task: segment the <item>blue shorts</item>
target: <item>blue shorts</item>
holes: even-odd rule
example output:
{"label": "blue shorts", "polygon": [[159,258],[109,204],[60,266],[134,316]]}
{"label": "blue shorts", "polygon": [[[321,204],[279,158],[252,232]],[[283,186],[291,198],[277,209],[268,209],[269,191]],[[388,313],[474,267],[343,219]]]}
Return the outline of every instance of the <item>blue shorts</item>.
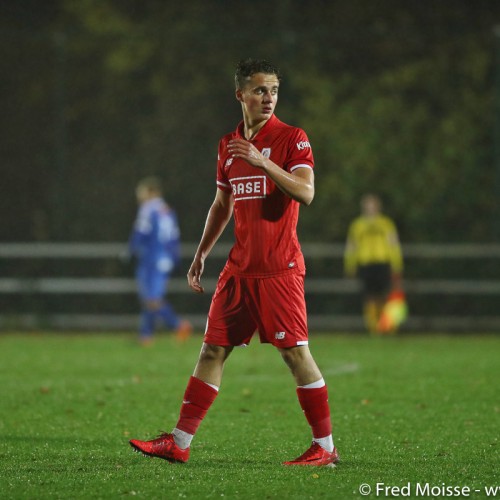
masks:
{"label": "blue shorts", "polygon": [[169,278],[169,274],[157,270],[149,267],[141,266],[136,269],[136,275],[138,294],[142,301],[159,300],[163,298],[166,292]]}

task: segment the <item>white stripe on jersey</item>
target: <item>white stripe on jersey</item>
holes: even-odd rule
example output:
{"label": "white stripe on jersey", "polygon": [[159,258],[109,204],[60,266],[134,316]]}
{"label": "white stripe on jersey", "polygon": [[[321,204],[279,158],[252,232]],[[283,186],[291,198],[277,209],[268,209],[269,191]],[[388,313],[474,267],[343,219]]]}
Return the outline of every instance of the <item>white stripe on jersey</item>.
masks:
{"label": "white stripe on jersey", "polygon": [[290,172],[292,172],[296,169],[301,168],[308,168],[312,170],[312,167],[310,165],[306,164],[300,164],[293,166],[290,170]]}

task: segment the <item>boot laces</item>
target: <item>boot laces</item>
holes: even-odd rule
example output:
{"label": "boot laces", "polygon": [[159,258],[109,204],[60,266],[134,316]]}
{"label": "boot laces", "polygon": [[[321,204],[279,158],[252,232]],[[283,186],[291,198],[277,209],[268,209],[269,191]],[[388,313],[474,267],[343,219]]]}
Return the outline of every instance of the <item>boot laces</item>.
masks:
{"label": "boot laces", "polygon": [[318,443],[314,442],[309,449],[304,452],[304,454],[300,456],[297,460],[304,461],[309,460],[315,458],[317,458],[317,455],[318,451],[322,449],[320,445]]}

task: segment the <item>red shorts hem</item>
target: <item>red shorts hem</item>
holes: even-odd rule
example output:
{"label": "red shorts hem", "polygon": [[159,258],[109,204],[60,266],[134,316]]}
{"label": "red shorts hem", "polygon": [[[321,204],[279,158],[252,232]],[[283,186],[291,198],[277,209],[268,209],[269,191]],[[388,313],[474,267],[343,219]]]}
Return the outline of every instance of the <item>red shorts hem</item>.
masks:
{"label": "red shorts hem", "polygon": [[208,317],[204,341],[211,344],[225,346],[236,346],[249,344],[255,332],[258,331],[261,343],[269,343],[280,348],[287,348],[308,344],[307,314],[304,293],[304,275],[295,273],[265,278],[252,278],[235,276],[223,271],[220,277],[212,301]]}

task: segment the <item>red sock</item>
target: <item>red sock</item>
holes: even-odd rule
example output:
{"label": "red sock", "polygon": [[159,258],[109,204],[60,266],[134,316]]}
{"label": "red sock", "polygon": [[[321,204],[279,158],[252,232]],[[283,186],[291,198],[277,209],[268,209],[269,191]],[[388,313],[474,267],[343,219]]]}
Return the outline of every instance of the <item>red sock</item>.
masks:
{"label": "red sock", "polygon": [[320,438],[328,436],[332,433],[332,426],[330,416],[330,409],[328,403],[328,394],[326,385],[320,388],[307,388],[297,387],[297,393],[299,402],[308,422],[311,427],[314,438]]}
{"label": "red sock", "polygon": [[198,378],[191,376],[188,383],[184,396],[183,403],[181,407],[179,419],[177,423],[176,428],[190,434],[194,435],[217,395],[218,391]]}

